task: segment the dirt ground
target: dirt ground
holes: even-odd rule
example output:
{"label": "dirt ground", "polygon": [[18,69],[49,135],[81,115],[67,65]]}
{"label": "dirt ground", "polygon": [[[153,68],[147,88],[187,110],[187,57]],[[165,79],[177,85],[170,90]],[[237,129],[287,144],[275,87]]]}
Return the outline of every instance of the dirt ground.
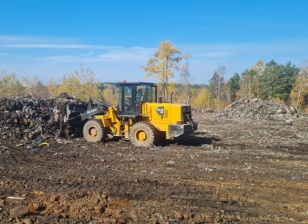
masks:
{"label": "dirt ground", "polygon": [[75,138],[59,141],[51,141],[49,146],[38,148],[18,148],[1,140],[0,149],[0,223],[92,223],[264,223],[308,223],[308,118],[293,118],[293,124],[287,123],[280,119],[255,119],[218,117],[215,113],[195,112],[194,117],[199,123],[199,130],[193,134],[177,141],[165,142],[156,147],[148,149],[135,148],[129,142],[112,140],[97,144],[88,144],[82,139]]}

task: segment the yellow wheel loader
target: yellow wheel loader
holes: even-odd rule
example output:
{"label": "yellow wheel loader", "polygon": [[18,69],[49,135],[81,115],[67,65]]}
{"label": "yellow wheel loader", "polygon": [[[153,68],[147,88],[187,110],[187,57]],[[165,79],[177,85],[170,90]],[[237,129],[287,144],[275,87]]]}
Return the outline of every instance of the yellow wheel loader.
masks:
{"label": "yellow wheel loader", "polygon": [[[157,97],[157,87],[154,83],[140,82],[129,83],[123,82],[117,84],[118,90],[118,106],[114,107],[101,104],[95,104],[90,100],[85,111],[80,113],[78,125],[83,125],[83,137],[89,142],[99,142],[110,136],[119,137],[123,139],[128,140],[134,145],[138,147],[150,147],[163,138],[166,139],[173,139],[192,132],[197,129],[197,123],[192,118],[190,106],[184,104],[166,103],[160,102]],[[73,120],[70,115],[77,111],[75,107],[73,108],[67,108],[67,112],[65,116],[64,122]]]}

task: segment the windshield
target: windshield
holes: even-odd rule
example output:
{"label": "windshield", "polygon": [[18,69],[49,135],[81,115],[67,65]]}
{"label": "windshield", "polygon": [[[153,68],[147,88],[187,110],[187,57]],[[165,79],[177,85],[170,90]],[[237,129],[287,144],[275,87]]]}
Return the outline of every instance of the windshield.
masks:
{"label": "windshield", "polygon": [[136,101],[145,102],[155,102],[156,100],[155,87],[151,86],[143,85],[139,85],[141,86],[137,86],[136,92]]}

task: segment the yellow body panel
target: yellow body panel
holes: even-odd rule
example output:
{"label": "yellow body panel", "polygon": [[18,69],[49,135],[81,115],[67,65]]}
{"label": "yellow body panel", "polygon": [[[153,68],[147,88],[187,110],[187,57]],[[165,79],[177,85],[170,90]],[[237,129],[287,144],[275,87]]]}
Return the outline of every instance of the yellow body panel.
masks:
{"label": "yellow body panel", "polygon": [[144,103],[142,106],[142,115],[153,125],[159,130],[157,131],[162,131],[166,133],[166,138],[169,138],[169,124],[177,124],[177,123],[182,121],[182,115],[181,106],[183,106],[179,104],[163,103]]}
{"label": "yellow body panel", "polygon": [[104,115],[99,115],[93,116],[97,119],[100,119],[102,122],[104,127],[110,128],[112,133],[119,136],[121,132],[121,121],[117,118],[116,113],[116,108],[112,107],[109,107],[107,113]]}

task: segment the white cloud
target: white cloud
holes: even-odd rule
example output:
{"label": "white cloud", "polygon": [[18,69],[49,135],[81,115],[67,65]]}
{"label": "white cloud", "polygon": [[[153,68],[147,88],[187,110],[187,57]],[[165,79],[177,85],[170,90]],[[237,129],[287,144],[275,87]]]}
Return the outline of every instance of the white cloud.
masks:
{"label": "white cloud", "polygon": [[0,35],[0,43],[2,44],[6,43],[7,44],[25,44],[36,43],[34,44],[43,43],[57,43],[72,42],[73,40],[74,39],[62,38],[55,38],[47,37],[49,38],[44,37],[40,37],[22,36],[4,35]]}
{"label": "white cloud", "polygon": [[[67,44],[61,43],[61,39],[57,40],[27,37],[9,36],[0,36],[0,49],[12,49],[19,50],[21,56],[23,53],[23,49],[36,49],[35,53],[31,57],[36,60],[42,61],[47,61],[60,63],[71,62],[105,62],[128,61],[143,62],[147,60],[154,53],[155,49],[151,48],[137,47],[107,46],[102,45],[80,44]],[[38,50],[51,49],[54,51],[48,53]],[[80,53],[80,51],[84,51],[88,50],[88,51],[84,53]],[[48,43],[48,41],[54,42],[56,43]]]}
{"label": "white cloud", "polygon": [[[61,75],[60,70],[69,71],[79,66],[80,63],[91,67],[100,74],[108,74],[106,81],[117,81],[125,78],[129,79],[129,75],[136,80],[143,78],[143,72],[141,68],[154,53],[157,48],[113,46],[96,45],[75,43],[75,41],[64,39],[49,39],[28,37],[0,36],[0,55],[13,69],[30,74],[36,74],[38,70],[40,74],[57,74]],[[225,78],[229,78],[236,72],[240,73],[252,66],[261,59],[267,62],[272,59],[280,63],[286,63],[290,60],[293,63],[298,66],[307,58],[308,46],[308,40],[282,40],[274,42],[228,43],[184,44],[177,47],[184,53],[190,53],[190,71],[196,83],[207,83],[215,70],[220,65],[224,65],[228,69]]]}
{"label": "white cloud", "polygon": [[[41,57],[41,60],[59,62],[78,62],[82,61],[87,62],[119,62],[128,61],[143,62],[147,60],[147,59],[153,55],[154,49],[150,49],[138,47],[127,48],[123,47],[113,47],[103,48],[96,48],[94,51],[91,47],[92,50],[88,52],[83,54],[63,55],[56,55],[44,57]],[[86,48],[78,48],[81,49],[88,49]]]}
{"label": "white cloud", "polygon": [[296,54],[302,54],[308,51],[308,40],[295,40],[289,39],[291,40],[278,40],[274,42],[258,42],[236,43],[225,43],[201,44],[197,45],[191,44],[187,45],[183,45],[183,47],[186,51],[190,53],[192,57],[196,56],[197,57],[206,57],[219,58],[248,55],[246,56],[263,55],[271,55],[275,56],[277,54],[283,54],[287,55]]}
{"label": "white cloud", "polygon": [[53,49],[90,49],[97,48],[96,46],[86,45],[72,45],[54,44],[14,44],[10,45],[3,45],[0,47],[9,48],[35,48],[48,49],[46,48]]}
{"label": "white cloud", "polygon": [[110,51],[106,53],[103,53],[97,57],[103,61],[144,61],[151,57],[154,52],[154,49],[150,48],[133,47],[131,48],[120,48],[114,51]]}
{"label": "white cloud", "polygon": [[43,40],[40,38],[33,38],[29,37],[15,36],[7,35],[4,35],[0,36],[0,41],[5,42],[39,42]]}

